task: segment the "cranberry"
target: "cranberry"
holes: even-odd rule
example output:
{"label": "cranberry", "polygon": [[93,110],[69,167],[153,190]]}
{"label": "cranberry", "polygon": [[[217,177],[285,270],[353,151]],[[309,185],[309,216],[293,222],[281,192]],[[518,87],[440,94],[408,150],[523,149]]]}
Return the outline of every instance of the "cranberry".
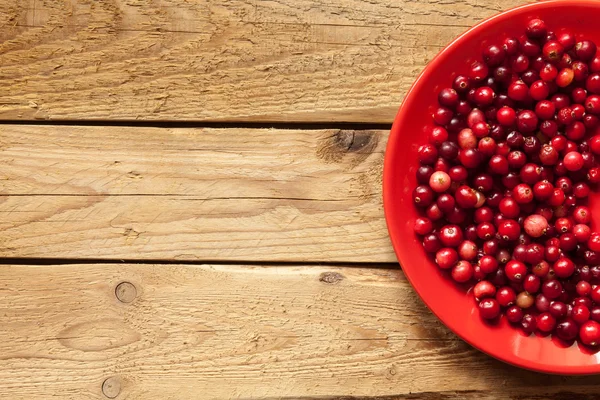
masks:
{"label": "cranberry", "polygon": [[523,312],[521,308],[517,306],[510,306],[505,312],[506,317],[509,322],[514,323],[512,324],[517,323],[521,321],[523,317]]}
{"label": "cranberry", "polygon": [[592,291],[592,287],[590,283],[582,280],[577,283],[576,287],[576,291],[579,296],[588,296],[590,295]]}
{"label": "cranberry", "polygon": [[554,330],[554,329],[556,325],[556,319],[548,312],[544,312],[537,317],[537,329],[545,333],[549,333]]}
{"label": "cranberry", "polygon": [[568,311],[568,308],[566,304],[562,302],[558,301],[554,301],[550,303],[549,312],[556,318],[562,318],[566,316]]}
{"label": "cranberry", "polygon": [[[506,53],[507,55],[511,56],[516,54],[518,50],[519,46],[519,44],[518,40],[514,38],[509,37],[505,39],[504,39],[502,47]],[[575,44],[575,40],[573,44],[574,45]]]}
{"label": "cranberry", "polygon": [[426,252],[431,253],[435,253],[439,250],[441,249],[441,242],[437,236],[436,234],[429,234],[423,238],[423,246]]}
{"label": "cranberry", "polygon": [[487,65],[481,62],[476,61],[472,64],[469,72],[469,76],[472,81],[476,83],[478,83],[482,81],[487,77],[489,73],[489,69]]}
{"label": "cranberry", "polygon": [[470,280],[473,276],[474,271],[472,264],[465,260],[461,260],[452,268],[451,275],[455,281],[460,283],[464,283]]}
{"label": "cranberry", "polygon": [[523,291],[517,295],[516,301],[516,305],[524,310],[533,306],[535,302],[535,300],[534,296],[533,296],[527,292]]}
{"label": "cranberry", "polygon": [[531,271],[537,276],[541,278],[545,278],[548,274],[550,270],[550,267],[548,263],[549,262],[543,261],[534,266]]}
{"label": "cranberry", "polygon": [[541,178],[541,169],[537,164],[529,163],[522,167],[519,174],[521,181],[529,185],[533,185],[538,182]]}
{"label": "cranberry", "polygon": [[552,102],[548,100],[542,100],[537,103],[535,107],[535,112],[538,118],[542,120],[548,120],[554,118],[554,113],[555,115],[556,108]]}
{"label": "cranberry", "polygon": [[571,151],[565,155],[564,160],[563,160],[566,168],[570,171],[577,171],[583,167],[584,161],[582,156],[579,152],[573,151]]}
{"label": "cranberry", "polygon": [[481,155],[477,150],[473,149],[464,149],[459,152],[459,160],[464,167],[473,169],[478,167],[481,162]]}
{"label": "cranberry", "polygon": [[432,203],[426,210],[426,216],[433,221],[438,221],[440,220],[444,217],[444,213],[439,208],[436,203]]}
{"label": "cranberry", "polygon": [[479,308],[480,314],[482,318],[490,320],[495,318],[499,316],[500,312],[500,304],[494,299],[488,298],[483,300],[479,304]]}
{"label": "cranberry", "polygon": [[[508,88],[508,97],[513,100],[518,101],[523,101],[527,99],[529,94],[529,88],[522,80],[518,80],[511,83]],[[513,67],[514,69],[514,62]]]}
{"label": "cranberry", "polygon": [[415,232],[420,235],[426,235],[432,232],[433,228],[433,224],[431,220],[430,219],[421,217],[415,220],[414,229]]}
{"label": "cranberry", "polygon": [[497,145],[494,139],[490,137],[484,137],[479,141],[478,145],[478,149],[481,154],[488,157],[492,156],[495,153]]}
{"label": "cranberry", "polygon": [[572,319],[578,324],[580,325],[584,323],[590,319],[590,311],[587,306],[581,305],[576,305],[575,307],[574,305],[571,315]]}
{"label": "cranberry", "polygon": [[589,70],[588,65],[583,62],[577,61],[572,64],[572,68],[574,73],[574,80],[578,82],[586,81],[586,78],[587,80],[589,74]]}
{"label": "cranberry", "polygon": [[[588,207],[584,206],[578,206],[573,212],[573,217],[574,221],[578,224],[589,224],[591,221],[591,212]],[[599,250],[596,250],[592,249],[592,250],[597,251]]]}
{"label": "cranberry", "polygon": [[591,230],[589,226],[584,224],[576,224],[573,229],[573,233],[578,243],[586,243],[589,239],[591,235]]}
{"label": "cranberry", "polygon": [[546,297],[550,299],[554,299],[558,298],[561,294],[563,289],[561,283],[554,279],[550,279],[552,280],[545,281],[542,285],[542,289],[541,287],[542,292]]}
{"label": "cranberry", "polygon": [[436,252],[435,260],[439,267],[443,269],[449,269],[453,267],[458,261],[458,254],[455,249],[449,248],[442,248]]}
{"label": "cranberry", "polygon": [[499,123],[504,126],[511,126],[515,123],[516,119],[516,113],[514,109],[505,105],[498,110],[496,114],[496,118]]}
{"label": "cranberry", "polygon": [[491,256],[485,255],[480,259],[478,264],[481,269],[483,273],[490,274],[496,272],[498,268],[498,262],[495,258]]}
{"label": "cranberry", "polygon": [[489,86],[482,86],[484,87],[477,88],[474,95],[474,99],[476,104],[481,107],[485,107],[490,105],[494,102],[495,95],[494,91]]}
{"label": "cranberry", "polygon": [[487,298],[493,298],[496,294],[496,287],[490,282],[485,280],[479,282],[474,286],[473,291],[476,300],[481,300]]}
{"label": "cranberry", "polygon": [[586,321],[580,328],[579,335],[583,344],[591,346],[596,346],[600,341],[600,324],[595,321]]}
{"label": "cranberry", "polygon": [[590,61],[596,54],[596,45],[592,41],[586,40],[582,40],[575,45],[575,53],[578,58],[583,61]]}
{"label": "cranberry", "polygon": [[539,39],[546,36],[547,30],[546,24],[543,20],[539,19],[532,19],[527,25],[526,32],[528,37],[534,39]]}
{"label": "cranberry", "polygon": [[438,101],[440,105],[451,108],[457,105],[460,98],[456,90],[452,88],[446,88],[442,89],[438,95]]}
{"label": "cranberry", "polygon": [[521,133],[529,133],[533,132],[537,129],[538,125],[538,118],[535,113],[529,110],[525,110],[520,112],[517,116],[517,127]]}
{"label": "cranberry", "polygon": [[[573,89],[572,94],[571,94],[573,102],[579,104],[577,105],[582,105],[585,101],[587,97],[587,92],[585,89],[581,88],[577,88]],[[585,111],[585,107],[583,107],[584,112]]]}
{"label": "cranberry", "polygon": [[550,88],[547,83],[542,80],[537,80],[530,85],[529,92],[530,97],[537,101],[544,100],[549,96],[550,92]]}
{"label": "cranberry", "polygon": [[455,143],[447,141],[445,141],[440,145],[439,150],[439,155],[443,158],[450,161],[455,160],[458,156],[459,152],[459,148],[458,147]]}
{"label": "cranberry", "polygon": [[453,166],[448,172],[448,173],[450,177],[453,182],[463,182],[467,179],[468,175],[468,171],[462,166]]}
{"label": "cranberry", "polygon": [[491,157],[488,163],[491,172],[498,175],[504,175],[508,173],[509,169],[509,164],[507,158],[500,155],[496,155]]}
{"label": "cranberry", "polygon": [[429,184],[432,189],[436,192],[443,192],[449,189],[451,183],[451,179],[447,173],[441,171],[437,171],[432,174],[430,178]]}
{"label": "cranberry", "polygon": [[413,191],[413,200],[416,206],[424,208],[427,207],[433,202],[434,195],[432,190],[428,186],[420,185]]}
{"label": "cranberry", "polygon": [[524,280],[523,283],[523,289],[527,291],[529,293],[537,293],[539,290],[541,283],[540,278],[534,275],[527,275]]}
{"label": "cranberry", "polygon": [[556,336],[563,340],[568,341],[574,340],[577,336],[579,332],[579,328],[577,324],[571,319],[566,319],[556,324]]}
{"label": "cranberry", "polygon": [[595,115],[600,114],[600,96],[598,95],[591,95],[589,96],[588,96],[584,104],[586,111],[587,112]]}
{"label": "cranberry", "polygon": [[575,264],[568,258],[561,258],[554,263],[553,268],[555,273],[557,277],[562,278],[567,278],[571,276],[575,271]]}
{"label": "cranberry", "polygon": [[523,204],[530,203],[534,197],[533,192],[530,186],[526,184],[518,184],[512,191],[515,201],[519,204]]}
{"label": "cranberry", "polygon": [[527,272],[527,267],[521,262],[515,260],[511,260],[506,264],[505,269],[505,273],[508,279],[514,282],[522,282],[524,279]]}
{"label": "cranberry", "polygon": [[568,86],[573,82],[574,78],[574,73],[573,69],[569,68],[562,68],[558,73],[557,77],[555,81],[558,86],[562,88],[564,88]]}
{"label": "cranberry", "polygon": [[463,185],[458,188],[455,194],[455,198],[456,202],[460,207],[465,208],[472,208],[476,205],[478,200],[477,195],[475,190],[467,186]]}
{"label": "cranberry", "polygon": [[537,321],[535,317],[529,314],[528,314],[524,316],[521,322],[521,326],[524,332],[527,333],[533,333],[536,329],[537,325]]}
{"label": "cranberry", "polygon": [[484,240],[488,240],[494,237],[495,233],[496,235],[496,230],[493,224],[489,222],[483,222],[477,226],[477,234],[480,239]]}

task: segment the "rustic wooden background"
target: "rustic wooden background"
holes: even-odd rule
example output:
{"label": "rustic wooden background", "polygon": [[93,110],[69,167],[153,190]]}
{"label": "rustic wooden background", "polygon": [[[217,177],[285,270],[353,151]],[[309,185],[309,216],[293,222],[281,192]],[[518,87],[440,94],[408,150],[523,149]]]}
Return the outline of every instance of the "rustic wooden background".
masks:
{"label": "rustic wooden background", "polygon": [[389,242],[382,209],[381,172],[388,131],[403,95],[422,68],[444,45],[474,23],[521,1],[444,0],[0,0],[0,258],[0,399],[239,399],[597,400],[600,386],[598,378],[549,376],[513,368],[476,351],[453,335],[425,308],[404,277]]}

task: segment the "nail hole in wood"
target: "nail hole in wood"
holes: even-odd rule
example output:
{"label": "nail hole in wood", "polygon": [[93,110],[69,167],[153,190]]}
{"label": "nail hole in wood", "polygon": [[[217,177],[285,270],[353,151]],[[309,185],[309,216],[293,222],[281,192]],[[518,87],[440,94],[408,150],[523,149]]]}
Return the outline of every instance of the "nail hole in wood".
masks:
{"label": "nail hole in wood", "polygon": [[105,396],[112,399],[117,397],[121,390],[121,383],[119,377],[110,377],[103,382],[102,387],[102,391]]}
{"label": "nail hole in wood", "polygon": [[124,303],[130,303],[134,301],[137,295],[137,291],[135,287],[132,283],[128,282],[122,282],[117,285],[115,290],[115,294],[118,300]]}

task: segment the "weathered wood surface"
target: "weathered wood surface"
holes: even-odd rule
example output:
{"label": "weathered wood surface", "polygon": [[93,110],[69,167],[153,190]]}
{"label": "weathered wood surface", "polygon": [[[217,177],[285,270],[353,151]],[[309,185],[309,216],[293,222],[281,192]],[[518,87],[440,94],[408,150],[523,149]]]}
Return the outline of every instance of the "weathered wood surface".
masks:
{"label": "weathered wood surface", "polygon": [[381,185],[383,154],[387,140],[387,131],[239,129],[189,129],[59,126],[0,125],[0,257],[25,257],[202,260],[394,262],[395,257],[389,241],[382,208]]}
{"label": "weathered wood surface", "polygon": [[399,269],[320,267],[181,266],[177,265],[99,264],[49,266],[5,265],[0,268],[0,392],[5,399],[71,398],[103,399],[102,385],[109,378],[104,391],[120,399],[315,399],[397,395],[399,399],[523,399],[592,399],[600,389],[598,378],[546,376],[513,368],[478,352],[451,334],[422,304]]}
{"label": "weathered wood surface", "polygon": [[314,0],[205,0],[191,1],[169,0],[1,0],[0,8],[0,119],[17,120],[46,119],[190,120],[203,121],[343,121],[388,123],[392,121],[404,94],[425,64],[444,46],[474,23],[523,1],[459,0],[391,0],[322,2]]}

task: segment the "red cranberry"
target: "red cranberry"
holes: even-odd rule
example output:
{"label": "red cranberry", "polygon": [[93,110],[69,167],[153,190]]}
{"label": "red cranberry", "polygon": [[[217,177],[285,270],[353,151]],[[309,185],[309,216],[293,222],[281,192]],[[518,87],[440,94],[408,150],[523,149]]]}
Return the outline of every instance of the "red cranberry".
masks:
{"label": "red cranberry", "polygon": [[533,199],[534,195],[532,190],[530,186],[526,184],[520,184],[515,187],[514,188],[512,193],[514,198],[517,203],[522,204],[530,203]]}
{"label": "red cranberry", "polygon": [[546,24],[543,20],[539,19],[532,19],[527,25],[526,32],[528,37],[534,39],[539,39],[546,36],[547,30]]}
{"label": "red cranberry", "polygon": [[574,340],[577,336],[579,332],[579,328],[577,324],[571,319],[566,319],[556,324],[556,334],[559,338],[563,340],[568,341]]}
{"label": "red cranberry", "polygon": [[479,304],[479,308],[480,314],[482,318],[490,320],[495,318],[499,316],[500,312],[500,306],[496,300],[488,298],[483,300]]}
{"label": "red cranberry", "polygon": [[535,332],[537,324],[537,321],[535,317],[529,314],[528,314],[524,316],[521,322],[521,326],[524,332],[529,334]]}
{"label": "red cranberry", "polygon": [[436,234],[429,234],[423,238],[423,246],[426,252],[431,253],[435,253],[439,250],[441,249],[441,242],[437,236]]}
{"label": "red cranberry", "polygon": [[464,182],[468,177],[468,171],[462,166],[453,166],[448,172],[448,173],[450,177],[453,182]]}
{"label": "red cranberry", "polygon": [[534,266],[531,271],[537,276],[541,278],[545,278],[548,274],[550,270],[550,267],[548,263],[549,262],[543,261]]}
{"label": "red cranberry", "polygon": [[561,284],[558,280],[552,279],[544,282],[541,287],[542,294],[550,300],[558,298],[561,294],[563,289]]}
{"label": "red cranberry", "polygon": [[426,235],[432,232],[433,228],[433,224],[431,220],[427,218],[420,217],[415,220],[414,230],[417,234],[422,235]]}
{"label": "red cranberry", "polygon": [[468,282],[473,276],[474,271],[472,264],[465,260],[461,260],[452,268],[451,275],[453,279],[457,282],[462,283]]}
{"label": "red cranberry", "polygon": [[554,301],[550,303],[549,312],[556,318],[562,318],[566,316],[568,311],[567,305],[565,303],[558,301]]}
{"label": "red cranberry", "polygon": [[592,346],[596,346],[600,341],[600,324],[595,321],[586,321],[580,328],[579,335],[581,340],[585,345]]}
{"label": "red cranberry", "polygon": [[511,260],[506,264],[505,269],[505,273],[508,279],[514,282],[522,282],[524,279],[527,272],[527,267],[521,262],[515,260]]}
{"label": "red cranberry", "polygon": [[[591,221],[591,212],[589,208],[585,206],[580,206],[575,208],[573,212],[573,218],[576,224],[589,224]],[[596,250],[592,249],[592,250],[597,251],[599,250]]]}
{"label": "red cranberry", "polygon": [[487,65],[481,62],[476,61],[472,64],[469,72],[469,76],[472,81],[476,83],[478,83],[482,81],[487,77],[489,73],[489,69]]}
{"label": "red cranberry", "polygon": [[504,175],[508,173],[509,169],[509,163],[505,156],[496,155],[491,157],[488,163],[491,172],[498,175]]}
{"label": "red cranberry", "polygon": [[533,294],[538,292],[541,284],[540,278],[534,275],[527,275],[524,280],[523,283],[523,289],[527,291],[528,292]]}
{"label": "red cranberry", "polygon": [[489,222],[483,222],[477,226],[477,234],[480,239],[484,240],[488,240],[494,237],[495,233],[496,235],[496,230],[493,224]]}
{"label": "red cranberry", "polygon": [[571,314],[572,319],[578,324],[580,325],[584,323],[590,319],[590,311],[586,306],[582,305],[577,305],[573,307],[573,310]]}
{"label": "red cranberry", "polygon": [[495,272],[498,268],[498,262],[495,258],[491,256],[485,255],[480,259],[478,264],[481,269],[483,273],[490,274]]}
{"label": "red cranberry", "polygon": [[413,200],[416,206],[424,208],[427,207],[433,202],[434,195],[432,190],[428,186],[420,185],[413,191]]}
{"label": "red cranberry", "polygon": [[578,58],[583,61],[590,61],[596,54],[596,45],[592,41],[586,40],[582,40],[575,45],[575,53]]}
{"label": "red cranberry", "polygon": [[574,73],[573,69],[569,68],[564,68],[559,71],[559,72],[555,81],[558,86],[562,88],[564,88],[568,86],[573,82],[574,78]]}
{"label": "red cranberry", "polygon": [[520,112],[517,116],[517,127],[520,132],[525,133],[529,133],[533,132],[537,129],[538,125],[538,118],[535,113],[529,110],[525,110]]}
{"label": "red cranberry", "polygon": [[473,291],[475,299],[479,301],[486,298],[493,298],[496,294],[496,287],[490,282],[485,280],[479,282],[474,286]]}
{"label": "red cranberry", "polygon": [[553,331],[556,325],[556,319],[548,312],[544,312],[537,317],[537,329],[545,333],[549,333]]}
{"label": "red cranberry", "polygon": [[437,251],[436,255],[435,260],[439,267],[443,269],[449,269],[453,267],[458,261],[458,254],[455,249],[448,248],[444,248]]}
{"label": "red cranberry", "polygon": [[475,190],[467,186],[463,185],[458,188],[455,194],[455,199],[458,205],[463,208],[473,208],[477,203],[477,195]]}
{"label": "red cranberry", "polygon": [[521,308],[517,306],[510,306],[505,312],[506,317],[509,322],[514,324],[515,323],[521,322],[521,321],[523,317],[523,312]]}
{"label": "red cranberry", "polygon": [[553,268],[555,273],[557,277],[562,278],[567,278],[571,276],[575,271],[575,264],[568,258],[562,258],[555,262]]}
{"label": "red cranberry", "polygon": [[[529,88],[522,80],[518,80],[511,83],[508,88],[508,97],[513,100],[518,101],[523,101],[527,99],[529,94]],[[514,69],[514,62],[513,67]]]}

